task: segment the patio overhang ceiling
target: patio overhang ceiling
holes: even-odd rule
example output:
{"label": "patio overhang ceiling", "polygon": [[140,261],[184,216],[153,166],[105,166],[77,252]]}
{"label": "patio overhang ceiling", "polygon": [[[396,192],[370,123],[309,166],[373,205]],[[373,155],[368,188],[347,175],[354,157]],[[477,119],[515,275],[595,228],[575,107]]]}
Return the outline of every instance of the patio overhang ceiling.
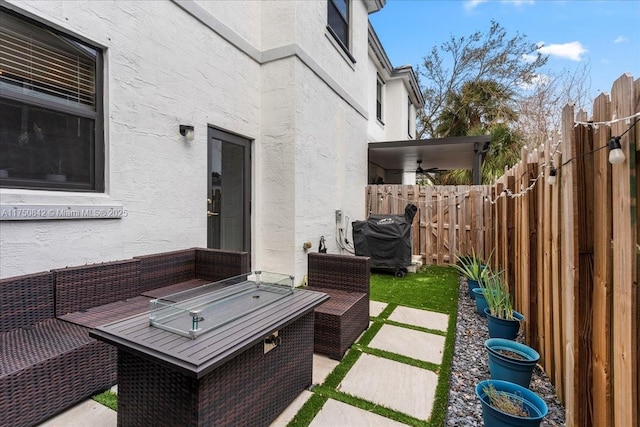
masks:
{"label": "patio overhang ceiling", "polygon": [[464,169],[473,171],[474,184],[480,184],[480,172],[485,155],[489,148],[492,136],[484,135],[482,136],[473,136],[453,137],[434,139],[395,141],[387,142],[375,142],[369,143],[368,154],[368,161],[386,170],[415,171],[418,166],[418,160],[422,160],[421,167],[425,169],[436,168],[442,170],[449,170]]}

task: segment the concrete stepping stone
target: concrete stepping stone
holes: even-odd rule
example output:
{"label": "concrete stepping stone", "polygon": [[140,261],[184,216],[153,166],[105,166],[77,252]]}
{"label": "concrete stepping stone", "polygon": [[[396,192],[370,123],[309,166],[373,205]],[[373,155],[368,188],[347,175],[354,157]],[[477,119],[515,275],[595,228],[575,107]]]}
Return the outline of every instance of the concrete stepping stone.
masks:
{"label": "concrete stepping stone", "polygon": [[362,354],[343,380],[340,386],[340,391],[347,393],[384,406],[419,419],[427,420],[431,414],[438,378],[434,372],[368,354]]}
{"label": "concrete stepping stone", "polygon": [[39,427],[67,427],[71,426],[76,427],[115,427],[117,424],[117,413],[111,409],[95,401],[88,399],[76,405],[70,409],[54,417],[39,425]]}
{"label": "concrete stepping stone", "polygon": [[310,391],[304,390],[271,424],[270,423],[270,427],[285,427],[291,421],[306,402],[314,394]]}
{"label": "concrete stepping stone", "polygon": [[370,342],[369,347],[387,351],[409,357],[415,359],[441,365],[445,342],[445,337],[420,331],[409,329],[402,327],[385,324]]}
{"label": "concrete stepping stone", "polygon": [[312,384],[323,384],[326,378],[335,368],[339,363],[339,361],[333,360],[326,356],[313,353],[313,365]]}
{"label": "concrete stepping stone", "polygon": [[388,319],[400,323],[412,325],[440,331],[447,331],[448,327],[449,316],[446,314],[401,306],[397,306],[392,312]]}
{"label": "concrete stepping stone", "polygon": [[388,427],[400,427],[406,425],[390,419],[335,400],[329,399],[310,424],[310,427],[325,427],[348,426]]}
{"label": "concrete stepping stone", "polygon": [[370,304],[370,316],[375,317],[379,316],[382,311],[386,308],[388,304],[383,302],[373,301],[371,299]]}

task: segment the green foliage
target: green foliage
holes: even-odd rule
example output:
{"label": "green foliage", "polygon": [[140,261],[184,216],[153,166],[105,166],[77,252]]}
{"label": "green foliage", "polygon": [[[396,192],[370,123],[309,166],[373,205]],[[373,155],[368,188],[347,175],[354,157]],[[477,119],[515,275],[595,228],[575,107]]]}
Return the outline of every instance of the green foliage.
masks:
{"label": "green foliage", "polygon": [[[425,107],[418,111],[418,138],[492,135],[491,150],[486,154],[482,172],[482,183],[489,184],[504,173],[505,167],[510,167],[519,160],[523,137],[518,130],[521,100],[527,96],[522,89],[523,84],[532,84],[540,68],[546,64],[548,58],[539,54],[536,44],[531,42],[522,34],[509,35],[499,23],[492,21],[487,31],[477,31],[468,36],[450,37],[447,41],[432,49],[418,69],[419,79],[425,101]],[[435,175],[435,184],[448,185],[467,185],[472,183],[471,171],[457,170]],[[523,57],[532,58],[532,61],[522,61]]]}
{"label": "green foliage", "polygon": [[[537,74],[537,70],[546,64],[548,58],[539,54],[536,44],[527,40],[527,36],[517,33],[513,36],[508,36],[506,30],[497,21],[491,21],[490,27],[485,31],[477,31],[467,36],[450,36],[448,40],[438,46],[434,46],[418,69],[419,78],[425,101],[425,107],[419,113],[418,134],[419,138],[460,135],[458,132],[452,133],[456,126],[444,129],[440,122],[452,105],[456,105],[456,99],[465,100],[459,104],[476,106],[475,111],[481,111],[486,107],[495,112],[514,111],[513,98],[517,96],[520,85],[532,82]],[[459,112],[455,108],[448,112],[456,116]],[[535,58],[531,61],[522,61],[523,57]],[[492,113],[487,118],[498,117]],[[510,113],[502,116],[508,118]],[[468,123],[476,123],[473,119]],[[451,120],[451,124],[458,123]]]}
{"label": "green foliage", "polygon": [[487,275],[480,284],[483,289],[483,293],[490,311],[490,314],[496,317],[509,320],[514,320],[513,311],[513,307],[509,291],[504,280],[504,274],[503,271]]}
{"label": "green foliage", "polygon": [[476,251],[472,248],[471,254],[467,255],[456,255],[457,264],[451,266],[468,279],[480,282],[490,273],[490,269],[489,265],[493,252],[491,252],[487,260],[485,261],[474,252]]}

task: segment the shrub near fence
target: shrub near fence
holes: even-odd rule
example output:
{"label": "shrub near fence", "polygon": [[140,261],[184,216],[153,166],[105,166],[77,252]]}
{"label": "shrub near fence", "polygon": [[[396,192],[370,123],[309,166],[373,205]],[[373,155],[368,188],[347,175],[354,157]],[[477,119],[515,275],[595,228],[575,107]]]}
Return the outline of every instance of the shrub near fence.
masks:
{"label": "shrub near fence", "polygon": [[[472,247],[483,255],[494,249],[494,266],[503,269],[514,296],[516,309],[526,315],[525,332],[526,342],[541,354],[540,363],[556,387],[558,395],[566,407],[567,425],[638,427],[640,366],[638,269],[638,226],[637,192],[640,178],[636,171],[640,146],[640,124],[633,125],[640,117],[640,81],[625,73],[614,83],[610,95],[602,94],[594,101],[592,122],[587,122],[586,112],[575,112],[572,104],[564,107],[560,142],[551,142],[531,152],[523,152],[521,161],[490,186],[464,187],[438,186],[432,187],[379,185],[367,187],[367,205],[370,213],[401,213],[408,202],[420,208],[414,224],[414,254],[421,254],[427,263],[443,265],[454,261],[456,253],[468,253]],[[607,142],[618,135],[626,158],[623,164],[609,165]],[[556,185],[547,185],[551,162],[557,170]]]}

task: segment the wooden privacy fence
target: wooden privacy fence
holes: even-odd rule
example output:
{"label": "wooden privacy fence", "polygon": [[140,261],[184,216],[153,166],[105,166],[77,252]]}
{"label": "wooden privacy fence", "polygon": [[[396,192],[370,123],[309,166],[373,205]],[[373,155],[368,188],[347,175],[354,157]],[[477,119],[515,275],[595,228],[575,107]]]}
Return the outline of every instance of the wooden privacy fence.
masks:
{"label": "wooden privacy fence", "polygon": [[491,206],[484,200],[490,193],[490,186],[439,186],[371,185],[366,188],[366,201],[369,214],[403,214],[407,204],[414,204],[419,210],[414,218],[413,233],[413,255],[421,255],[427,264],[443,265],[455,261],[455,255],[462,253],[470,253],[472,248],[477,253],[488,253],[493,245],[490,221],[491,217]]}
{"label": "wooden privacy fence", "polygon": [[[610,95],[602,94],[594,101],[592,121],[587,122],[586,113],[568,105],[564,108],[560,141],[553,141],[530,152],[523,152],[521,161],[489,187],[464,187],[372,186],[367,188],[367,205],[371,213],[402,213],[406,203],[413,202],[419,209],[419,222],[414,222],[414,253],[423,255],[427,263],[446,264],[454,260],[453,254],[470,252],[470,247],[485,255],[494,250],[493,267],[503,269],[517,308],[527,317],[524,326],[526,342],[541,354],[540,362],[565,406],[567,426],[599,426],[638,427],[640,412],[640,342],[638,338],[640,319],[640,295],[637,286],[639,264],[637,191],[640,185],[636,169],[640,151],[640,123],[633,125],[640,117],[640,81],[626,74],[615,81]],[[621,164],[611,165],[608,161],[607,141],[621,135],[620,141],[626,160]],[[557,183],[547,186],[552,163],[557,171]]]}

